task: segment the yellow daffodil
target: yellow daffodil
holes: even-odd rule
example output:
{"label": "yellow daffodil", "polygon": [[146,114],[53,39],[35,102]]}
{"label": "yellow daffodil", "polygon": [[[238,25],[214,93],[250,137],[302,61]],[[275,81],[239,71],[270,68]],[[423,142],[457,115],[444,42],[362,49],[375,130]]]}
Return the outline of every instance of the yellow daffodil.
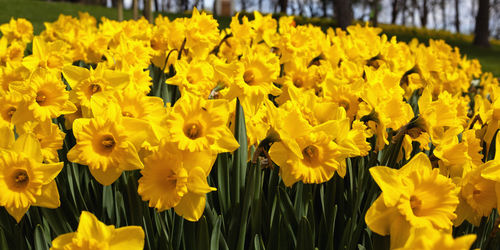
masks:
{"label": "yellow daffodil", "polygon": [[160,212],[174,207],[176,213],[190,221],[197,221],[203,213],[205,207],[206,193],[217,190],[209,186],[206,179],[209,173],[215,159],[210,151],[195,152],[191,152],[184,150],[179,150],[175,144],[167,141],[163,141],[158,151],[149,156],[145,160],[145,167],[141,172],[143,176],[139,180],[138,192],[144,201],[149,201],[149,207],[155,207]]}
{"label": "yellow daffodil", "polygon": [[460,202],[456,210],[457,217],[454,222],[455,226],[460,225],[465,219],[475,226],[479,226],[482,216],[489,216],[493,208],[497,208],[497,203],[495,189],[495,182],[484,178],[480,175],[483,169],[483,165],[480,166],[474,166],[472,170],[467,172],[465,175],[460,181],[461,192],[459,194]]}
{"label": "yellow daffodil", "polygon": [[306,183],[322,183],[330,180],[335,172],[339,167],[339,157],[341,154],[336,145],[332,140],[332,136],[325,131],[326,126],[319,126],[312,129],[309,134],[296,139],[298,145],[301,150],[301,156],[296,156],[283,142],[277,142],[272,145],[269,154],[271,158],[280,168],[281,176],[286,186],[290,186],[299,181]]}
{"label": "yellow daffodil", "polygon": [[497,145],[500,145],[500,136],[498,136],[497,134],[495,144],[496,142],[496,148],[495,155],[494,159],[491,160],[486,162],[482,167],[481,173],[481,177],[495,182],[495,189],[497,200],[497,210],[500,203],[500,147]]}
{"label": "yellow daffodil", "polygon": [[76,232],[64,234],[60,235],[52,241],[51,250],[87,249],[98,249],[121,250],[139,250],[144,248],[144,230],[138,226],[127,226],[119,228],[116,228],[112,225],[106,225],[100,221],[91,213],[86,211],[82,211],[79,221],[79,224]]}
{"label": "yellow daffodil", "polygon": [[186,41],[185,48],[191,50],[193,57],[205,57],[216,45],[219,39],[218,22],[214,19],[212,15],[208,15],[204,12],[201,13],[194,7],[191,18],[187,22],[185,32]]}
{"label": "yellow daffodil", "polygon": [[51,208],[56,208],[60,206],[59,195],[56,183],[54,180],[62,169],[63,163],[42,164],[43,159],[40,144],[33,134],[28,133],[19,137],[12,145],[12,149],[5,149],[8,145],[0,146],[0,187],[2,191],[0,195],[0,206],[3,206],[11,216],[13,216],[18,223],[31,206],[37,206]]}
{"label": "yellow daffodil", "polygon": [[227,100],[220,99],[216,100],[207,100],[185,93],[175,104],[166,123],[169,130],[168,139],[178,144],[179,149],[183,150],[187,150],[191,152],[209,150],[217,153],[226,152],[232,152],[240,146],[227,126],[229,115],[229,104]]}
{"label": "yellow daffodil", "polygon": [[280,69],[278,59],[276,55],[266,50],[248,49],[241,58],[241,63],[238,64],[237,76],[233,78],[233,82],[230,84],[228,94],[230,100],[233,97],[238,97],[240,100],[244,109],[245,110],[256,107],[261,104],[264,100],[270,94],[275,96],[281,93],[280,89],[274,86],[273,82],[277,79]]}
{"label": "yellow daffodil", "polygon": [[459,202],[457,195],[459,190],[451,180],[444,176],[440,175],[438,169],[433,169],[427,155],[420,153],[415,156],[404,166],[398,170],[382,166],[370,168],[370,172],[375,181],[381,189],[382,193],[367,211],[365,218],[366,223],[371,230],[381,235],[391,235],[391,248],[402,247],[408,239],[411,228],[425,228],[430,227],[440,230],[450,230],[452,225],[452,220],[456,218],[455,210]]}
{"label": "yellow daffodil", "polygon": [[74,104],[69,101],[69,94],[66,90],[66,87],[56,73],[40,68],[33,72],[29,80],[25,85],[18,86],[14,87],[24,94],[23,99],[13,118],[13,123],[18,123],[35,119],[43,122],[61,115],[73,113],[77,110]]}
{"label": "yellow daffodil", "polygon": [[4,37],[8,39],[9,43],[15,40],[21,41],[26,44],[32,41],[33,35],[33,26],[31,22],[24,18],[16,18],[18,19],[11,18],[9,23],[4,24],[0,25],[0,31]]}
{"label": "yellow daffodil", "polygon": [[181,94],[188,92],[203,98],[208,98],[211,92],[218,84],[213,80],[214,76],[214,70],[212,66],[207,61],[203,60],[193,60],[189,63],[185,60],[178,60],[174,66],[176,73],[176,75],[166,81],[166,84],[170,84],[179,86]]}
{"label": "yellow daffodil", "polygon": [[43,157],[44,161],[50,163],[59,161],[58,150],[62,149],[65,133],[61,131],[57,125],[49,121],[43,122],[27,122],[21,125],[16,127],[16,132],[21,135],[27,133],[33,133],[40,143]]}
{"label": "yellow daffodil", "polygon": [[33,40],[33,54],[24,58],[22,64],[31,71],[33,71],[39,67],[58,72],[66,65],[70,65],[72,61],[70,57],[66,52],[69,46],[62,41],[58,40],[54,42],[46,42],[40,37],[35,37]]}
{"label": "yellow daffodil", "polygon": [[71,87],[70,95],[70,99],[73,103],[78,104],[83,108],[88,110],[81,110],[87,113],[90,106],[90,99],[93,94],[113,89],[122,87],[129,82],[130,79],[128,74],[107,69],[103,64],[99,64],[95,69],[87,69],[71,65],[64,67],[62,72],[64,77]]}
{"label": "yellow daffodil", "polygon": [[448,233],[430,228],[416,228],[411,230],[411,233],[409,238],[405,245],[399,248],[395,248],[395,250],[469,250],[476,239],[476,235],[470,234],[458,237],[454,239],[452,235]]}
{"label": "yellow daffodil", "polygon": [[68,153],[67,156],[69,161],[89,166],[90,172],[98,182],[104,185],[110,185],[125,171],[138,169],[142,169],[143,165],[140,160],[137,152],[145,138],[143,123],[137,123],[133,120],[122,118],[119,112],[119,108],[111,104],[107,113],[93,118],[81,118],[74,121],[73,126],[73,130],[77,143]]}

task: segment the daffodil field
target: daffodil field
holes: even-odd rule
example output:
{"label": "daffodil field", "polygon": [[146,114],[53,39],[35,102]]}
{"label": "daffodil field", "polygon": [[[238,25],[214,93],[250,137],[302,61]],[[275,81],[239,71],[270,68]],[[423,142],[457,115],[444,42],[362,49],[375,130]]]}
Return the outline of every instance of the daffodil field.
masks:
{"label": "daffodil field", "polygon": [[159,15],[152,25],[144,19],[119,22],[103,18],[99,21],[85,12],[76,17],[61,15],[57,21],[45,24],[45,30],[34,37],[32,23],[19,17],[0,27],[0,249],[260,249],[493,249],[500,244],[498,207],[500,199],[500,83],[491,73],[481,71],[481,65],[440,40],[430,40],[427,45],[414,40],[410,43],[398,42],[396,37],[389,38],[378,28],[356,25],[343,30],[330,28],[325,31],[312,25],[296,25],[293,17],[274,18],[255,12],[252,20],[237,14],[226,29],[221,29],[212,16],[194,9],[191,17],[172,20]]}

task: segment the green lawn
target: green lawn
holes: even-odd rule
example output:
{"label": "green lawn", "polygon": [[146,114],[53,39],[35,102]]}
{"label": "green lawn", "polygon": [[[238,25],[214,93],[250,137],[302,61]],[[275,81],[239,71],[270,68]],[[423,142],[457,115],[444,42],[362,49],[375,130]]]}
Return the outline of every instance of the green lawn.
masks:
{"label": "green lawn", "polygon": [[[0,0],[0,23],[5,23],[9,21],[11,17],[23,17],[31,21],[34,26],[35,34],[39,34],[44,28],[43,22],[50,22],[54,21],[58,18],[59,14],[63,14],[77,16],[79,11],[87,12],[99,19],[100,17],[105,16],[111,19],[117,19],[117,10],[98,6],[77,4],[56,2],[51,2],[31,0]],[[475,47],[466,42],[453,40],[447,40],[451,45],[459,47],[462,54],[466,54],[470,58],[479,58],[484,71],[489,71],[500,77],[500,44],[495,44],[489,49]],[[393,34],[386,32],[390,35],[397,35],[398,39],[404,41],[409,41],[415,35],[411,34]],[[227,27],[230,21],[230,18],[217,18],[222,27]],[[124,18],[128,19],[132,18],[132,10],[124,10]],[[179,14],[167,14],[170,18],[184,16]],[[417,37],[421,42],[425,42],[429,37]],[[328,22],[321,22],[328,27]]]}

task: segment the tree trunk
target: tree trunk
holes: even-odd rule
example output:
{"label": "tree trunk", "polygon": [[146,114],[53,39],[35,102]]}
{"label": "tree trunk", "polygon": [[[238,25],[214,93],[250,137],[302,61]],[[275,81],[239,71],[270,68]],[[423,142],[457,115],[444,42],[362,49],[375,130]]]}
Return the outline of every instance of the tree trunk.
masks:
{"label": "tree trunk", "polygon": [[379,9],[378,11],[379,5],[379,0],[371,0],[370,5],[371,11],[370,16],[371,22],[373,27],[377,27],[378,25],[378,19]]}
{"label": "tree trunk", "polygon": [[247,1],[246,0],[242,0],[240,1],[241,5],[241,9],[242,7],[241,11],[244,12],[246,11],[247,7]]}
{"label": "tree trunk", "polygon": [[123,21],[123,0],[117,0],[117,5],[118,17],[117,15],[118,21]]}
{"label": "tree trunk", "polygon": [[323,17],[326,18],[327,16],[327,9],[328,1],[326,0],[322,0],[321,3],[322,3],[322,7]]}
{"label": "tree trunk", "polygon": [[399,11],[398,6],[398,0],[393,0],[392,3],[391,21],[391,24],[395,24],[396,22],[396,21],[398,14]]}
{"label": "tree trunk", "polygon": [[280,13],[285,14],[286,14],[288,5],[288,0],[279,0],[280,12]]}
{"label": "tree trunk", "polygon": [[158,0],[154,0],[155,11],[157,12],[160,11],[160,6]]}
{"label": "tree trunk", "polygon": [[455,0],[454,3],[455,1],[455,28],[457,33],[460,33],[460,26],[459,9],[459,0]]}
{"label": "tree trunk", "polygon": [[333,0],[333,4],[335,16],[339,27],[344,30],[352,23],[353,15],[353,13],[352,4],[350,0]]}
{"label": "tree trunk", "polygon": [[132,4],[133,12],[133,18],[134,20],[138,20],[139,16],[138,9],[138,0],[133,0]]}
{"label": "tree trunk", "polygon": [[442,21],[441,19],[442,25],[442,29],[445,30],[447,25],[446,24],[446,0],[441,0],[441,4],[442,16]]}
{"label": "tree trunk", "polygon": [[406,4],[406,0],[402,0],[401,2],[402,12],[402,25],[405,26],[406,24],[406,12],[407,8]]}
{"label": "tree trunk", "polygon": [[488,41],[489,35],[489,11],[490,5],[489,0],[479,0],[479,6],[478,11],[476,16],[475,33],[473,44],[476,45],[484,47],[490,47],[489,40]]}
{"label": "tree trunk", "polygon": [[213,14],[215,17],[218,13],[217,12],[217,4],[218,0],[214,0],[213,3]]}
{"label": "tree trunk", "polygon": [[153,22],[152,11],[152,4],[151,0],[144,0],[144,5],[143,14],[146,19],[151,23]]}
{"label": "tree trunk", "polygon": [[427,0],[423,0],[421,13],[420,14],[420,19],[422,27],[424,27],[424,29],[427,25],[428,19],[429,8],[428,10],[428,2]]}

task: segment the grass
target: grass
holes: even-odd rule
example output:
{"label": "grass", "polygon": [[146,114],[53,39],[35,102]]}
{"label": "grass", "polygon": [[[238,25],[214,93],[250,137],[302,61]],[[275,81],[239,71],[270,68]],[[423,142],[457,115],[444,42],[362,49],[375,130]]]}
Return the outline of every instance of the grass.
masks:
{"label": "grass", "polygon": [[[0,0],[0,6],[2,6],[0,13],[0,23],[5,23],[9,21],[11,17],[18,18],[22,17],[28,19],[33,23],[35,34],[39,34],[44,28],[44,22],[51,22],[56,20],[60,14],[77,16],[79,11],[84,12],[88,12],[99,20],[103,16],[113,19],[117,19],[117,11],[114,9],[98,6],[60,2],[51,2],[31,0]],[[448,36],[444,38],[450,45],[458,47],[462,54],[466,54],[470,58],[478,58],[484,71],[492,72],[495,76],[500,77],[500,44],[494,43],[491,48],[480,48],[472,45],[467,41],[462,41],[455,39],[450,39]],[[403,31],[396,34],[391,31],[386,32],[389,36],[396,35],[400,41],[410,41],[414,36],[422,42],[426,42],[430,38],[437,38],[435,37],[423,36],[416,32],[415,33]],[[217,17],[221,27],[227,27],[231,19],[222,17]],[[124,19],[132,19],[132,10],[124,10]],[[182,14],[170,14],[163,14],[167,15],[171,18],[186,16]],[[321,22],[322,25],[330,26],[333,22]]]}

